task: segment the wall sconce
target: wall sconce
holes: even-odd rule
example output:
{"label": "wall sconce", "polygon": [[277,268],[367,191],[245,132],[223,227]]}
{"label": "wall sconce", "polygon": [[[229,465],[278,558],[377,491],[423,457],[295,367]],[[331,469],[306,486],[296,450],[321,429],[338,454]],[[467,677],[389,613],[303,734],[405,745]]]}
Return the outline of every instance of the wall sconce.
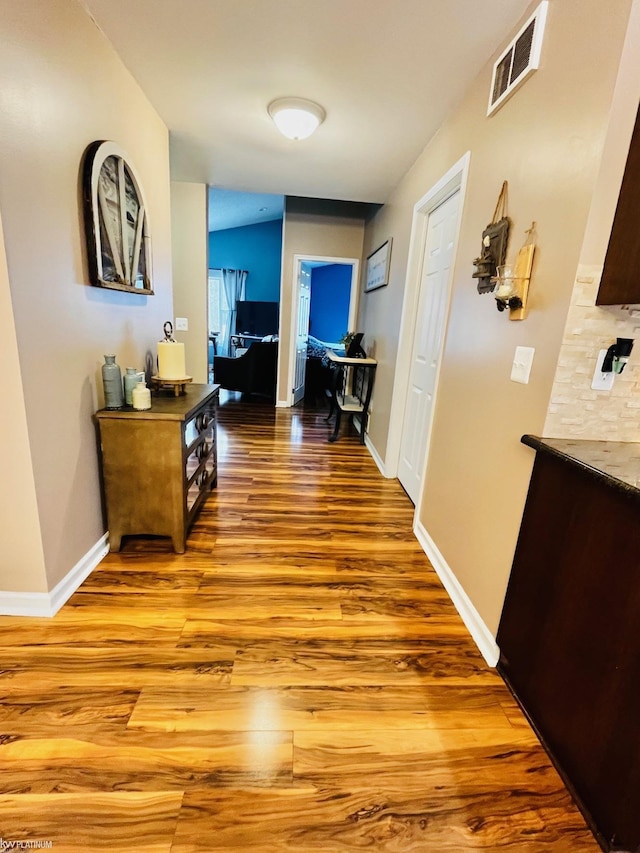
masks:
{"label": "wall sconce", "polygon": [[500,312],[508,311],[509,320],[522,320],[526,318],[528,297],[535,246],[533,235],[535,227],[535,221],[527,231],[529,242],[520,248],[514,265],[507,264],[497,267],[497,277],[490,279],[497,284],[493,293],[496,300],[497,307]]}
{"label": "wall sconce", "polygon": [[601,370],[602,373],[610,373],[621,374],[629,359],[634,343],[634,339],[624,338],[617,338],[616,343],[610,346],[607,350],[602,363]]}
{"label": "wall sconce", "polygon": [[511,265],[502,265],[497,267],[497,275],[495,279],[496,285],[494,292],[494,296],[496,300],[498,311],[502,312],[507,309],[512,310],[522,308],[523,303],[519,294],[518,279],[514,276],[514,272]]}

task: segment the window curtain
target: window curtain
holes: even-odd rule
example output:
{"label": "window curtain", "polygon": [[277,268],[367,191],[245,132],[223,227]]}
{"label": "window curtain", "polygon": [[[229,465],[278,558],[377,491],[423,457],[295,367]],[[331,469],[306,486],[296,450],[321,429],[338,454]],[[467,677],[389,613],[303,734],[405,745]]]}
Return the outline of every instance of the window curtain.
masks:
{"label": "window curtain", "polygon": [[235,333],[235,327],[237,307],[237,302],[245,298],[245,285],[248,272],[244,270],[238,270],[225,268],[221,271],[226,304],[221,311],[221,332],[219,338],[219,352],[231,356],[230,341],[230,336]]}

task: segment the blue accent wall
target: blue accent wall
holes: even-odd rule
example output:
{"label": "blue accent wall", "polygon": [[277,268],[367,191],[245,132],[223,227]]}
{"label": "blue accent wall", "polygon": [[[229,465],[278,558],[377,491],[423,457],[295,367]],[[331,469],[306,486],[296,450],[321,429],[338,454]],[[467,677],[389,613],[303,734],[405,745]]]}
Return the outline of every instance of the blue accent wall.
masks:
{"label": "blue accent wall", "polygon": [[248,270],[245,299],[251,301],[268,301],[279,302],[280,291],[282,245],[282,219],[230,229],[209,232],[209,268],[227,268]]}
{"label": "blue accent wall", "polygon": [[347,331],[351,284],[352,266],[343,264],[330,264],[325,266],[313,267],[311,274],[310,334],[319,339],[326,342],[335,342],[340,340]]}

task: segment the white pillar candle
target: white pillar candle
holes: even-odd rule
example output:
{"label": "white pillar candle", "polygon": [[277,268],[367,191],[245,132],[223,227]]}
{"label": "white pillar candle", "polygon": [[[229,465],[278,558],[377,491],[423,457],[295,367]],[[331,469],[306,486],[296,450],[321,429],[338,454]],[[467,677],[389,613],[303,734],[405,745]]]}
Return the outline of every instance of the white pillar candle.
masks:
{"label": "white pillar candle", "polygon": [[498,286],[494,292],[494,296],[498,298],[504,299],[508,299],[512,295],[513,285],[513,279],[498,279]]}
{"label": "white pillar candle", "polygon": [[171,341],[160,341],[158,344],[158,378],[176,380],[186,378],[185,354],[184,345],[185,344]]}

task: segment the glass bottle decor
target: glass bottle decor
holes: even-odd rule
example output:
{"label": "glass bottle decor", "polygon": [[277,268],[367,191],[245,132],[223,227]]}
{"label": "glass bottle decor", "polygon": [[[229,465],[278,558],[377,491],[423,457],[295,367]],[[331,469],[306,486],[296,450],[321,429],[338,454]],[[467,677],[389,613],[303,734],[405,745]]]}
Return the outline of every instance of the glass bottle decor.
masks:
{"label": "glass bottle decor", "polygon": [[102,366],[102,375],[104,390],[105,404],[105,408],[113,410],[122,408],[124,402],[122,377],[120,367],[115,363],[116,355],[104,355],[105,362]]}

